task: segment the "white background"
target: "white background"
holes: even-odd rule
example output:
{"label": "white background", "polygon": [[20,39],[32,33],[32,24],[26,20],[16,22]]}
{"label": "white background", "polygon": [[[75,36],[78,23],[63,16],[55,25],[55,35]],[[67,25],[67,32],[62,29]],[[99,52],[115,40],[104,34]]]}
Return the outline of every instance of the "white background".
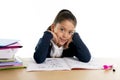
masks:
{"label": "white background", "polygon": [[18,53],[16,55],[23,57],[32,57],[34,52],[34,49],[40,37],[42,37],[43,33],[53,21],[58,12],[62,9],[67,9],[71,10],[76,17],[78,21],[77,25],[76,30],[80,35],[82,39],[89,49],[93,57],[120,57],[120,38],[119,33],[120,35],[120,28],[119,30],[120,24],[120,1],[118,0],[0,0],[0,38],[2,38],[19,39],[21,44],[23,45],[23,48],[19,49]]}

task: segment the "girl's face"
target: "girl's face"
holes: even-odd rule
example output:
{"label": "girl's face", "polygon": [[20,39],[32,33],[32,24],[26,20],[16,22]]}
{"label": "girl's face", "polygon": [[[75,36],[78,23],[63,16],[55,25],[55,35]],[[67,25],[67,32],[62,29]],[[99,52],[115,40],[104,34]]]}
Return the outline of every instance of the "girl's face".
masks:
{"label": "girl's face", "polygon": [[57,23],[54,27],[54,29],[53,29],[55,34],[57,35],[58,43],[57,44],[59,47],[64,45],[66,43],[71,39],[75,29],[75,27],[72,22],[73,21],[67,20],[65,20],[63,21],[61,23]]}

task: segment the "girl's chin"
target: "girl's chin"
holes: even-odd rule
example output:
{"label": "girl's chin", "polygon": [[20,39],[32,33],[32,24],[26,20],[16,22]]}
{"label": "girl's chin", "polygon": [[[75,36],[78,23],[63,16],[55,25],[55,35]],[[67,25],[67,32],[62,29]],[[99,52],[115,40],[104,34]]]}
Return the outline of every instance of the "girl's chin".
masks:
{"label": "girl's chin", "polygon": [[59,43],[59,46],[62,46],[66,43]]}
{"label": "girl's chin", "polygon": [[60,46],[64,46],[67,41],[61,42],[63,41],[59,41],[58,44]]}

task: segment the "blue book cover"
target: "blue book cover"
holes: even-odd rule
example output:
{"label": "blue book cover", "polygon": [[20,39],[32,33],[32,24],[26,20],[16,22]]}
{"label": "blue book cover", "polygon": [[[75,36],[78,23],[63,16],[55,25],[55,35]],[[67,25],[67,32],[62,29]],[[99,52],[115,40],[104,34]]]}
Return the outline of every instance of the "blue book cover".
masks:
{"label": "blue book cover", "polygon": [[5,47],[18,42],[20,40],[10,39],[0,39],[0,47]]}

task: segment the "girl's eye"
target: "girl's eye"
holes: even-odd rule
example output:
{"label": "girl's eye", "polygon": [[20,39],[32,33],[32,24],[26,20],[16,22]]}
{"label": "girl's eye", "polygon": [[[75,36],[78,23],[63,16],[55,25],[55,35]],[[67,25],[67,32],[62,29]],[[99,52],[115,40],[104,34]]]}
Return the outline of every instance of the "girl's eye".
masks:
{"label": "girl's eye", "polygon": [[75,33],[72,31],[69,32],[70,36],[71,35]]}
{"label": "girl's eye", "polygon": [[62,31],[64,31],[64,29],[62,28],[59,29]]}

